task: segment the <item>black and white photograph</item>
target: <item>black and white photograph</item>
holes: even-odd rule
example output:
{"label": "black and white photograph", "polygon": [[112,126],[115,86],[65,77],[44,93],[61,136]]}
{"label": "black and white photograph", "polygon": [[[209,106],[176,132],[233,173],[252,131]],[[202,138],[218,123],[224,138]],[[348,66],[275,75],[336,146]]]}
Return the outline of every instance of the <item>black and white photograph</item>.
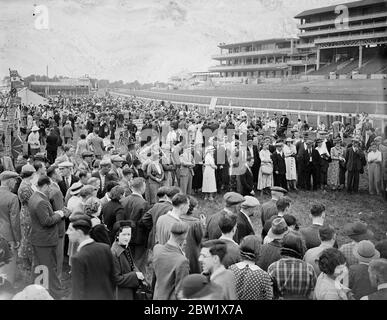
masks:
{"label": "black and white photograph", "polygon": [[387,300],[387,0],[0,0],[0,300],[123,300],[144,302],[130,305],[146,317],[184,318],[190,315],[221,315],[234,318],[256,313],[255,306],[242,304],[247,300]]}

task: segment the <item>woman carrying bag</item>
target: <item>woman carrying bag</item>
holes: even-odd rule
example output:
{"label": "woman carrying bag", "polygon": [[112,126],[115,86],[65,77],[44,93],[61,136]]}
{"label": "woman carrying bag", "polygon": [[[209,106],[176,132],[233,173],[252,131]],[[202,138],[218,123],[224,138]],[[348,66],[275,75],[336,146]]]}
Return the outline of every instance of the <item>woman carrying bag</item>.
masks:
{"label": "woman carrying bag", "polygon": [[129,220],[122,220],[115,223],[113,227],[113,232],[115,235],[115,240],[111,248],[113,256],[115,276],[116,292],[116,300],[136,300],[136,292],[141,286],[145,280],[143,273],[138,271],[137,267],[134,265],[134,261],[129,247],[129,243],[131,238],[131,233],[134,226],[133,222]]}

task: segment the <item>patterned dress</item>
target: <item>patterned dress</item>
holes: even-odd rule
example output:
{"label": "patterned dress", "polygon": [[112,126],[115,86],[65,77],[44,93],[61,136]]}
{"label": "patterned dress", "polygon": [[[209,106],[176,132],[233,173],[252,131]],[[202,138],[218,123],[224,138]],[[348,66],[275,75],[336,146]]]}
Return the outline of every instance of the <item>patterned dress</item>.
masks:
{"label": "patterned dress", "polygon": [[271,278],[268,273],[264,271],[256,265],[247,263],[242,261],[242,262],[235,264],[231,265],[229,269],[234,273],[236,281],[236,291],[238,300],[269,300],[273,299],[273,284]]}
{"label": "patterned dress", "polygon": [[328,170],[328,185],[333,186],[331,187],[336,187],[340,186],[340,182],[339,177],[340,169],[338,157],[344,157],[344,148],[335,146],[331,148],[331,155],[332,161],[329,165]]}
{"label": "patterned dress", "polygon": [[31,220],[30,213],[28,207],[28,202],[31,196],[34,192],[31,183],[26,181],[27,180],[22,180],[18,190],[18,197],[21,203],[20,219],[21,235],[21,239],[20,246],[18,252],[19,257],[23,259],[23,267],[24,271],[28,273],[31,272],[33,260],[33,250],[32,245],[30,240],[31,228]]}

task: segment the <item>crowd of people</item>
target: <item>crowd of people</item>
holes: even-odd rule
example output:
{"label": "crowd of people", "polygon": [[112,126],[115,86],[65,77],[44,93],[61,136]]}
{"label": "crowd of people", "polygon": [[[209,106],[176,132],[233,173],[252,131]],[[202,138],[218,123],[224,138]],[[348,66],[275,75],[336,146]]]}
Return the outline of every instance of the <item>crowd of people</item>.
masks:
{"label": "crowd of people", "polygon": [[[203,112],[199,109],[134,99],[84,97],[69,107],[54,103],[48,106],[32,106],[26,109],[26,139],[28,151],[12,161],[3,156],[0,170],[0,220],[1,254],[0,275],[4,296],[16,298],[35,295],[56,299],[67,297],[74,299],[209,299],[258,299],[385,299],[387,278],[386,241],[374,245],[372,233],[363,223],[348,223],[344,231],[354,242],[338,246],[335,229],[325,223],[325,209],[321,204],[310,208],[312,225],[299,227],[296,217],[288,213],[291,201],[285,194],[299,190],[359,192],[359,176],[367,166],[370,194],[381,195],[387,191],[387,142],[364,116],[346,144],[343,127],[332,124],[332,128],[320,127],[317,133],[300,120],[292,126],[286,113],[268,119],[244,112]],[[223,194],[225,208],[208,216],[197,213],[197,198],[203,194],[205,200],[214,201],[217,193]],[[63,287],[65,263],[70,268],[71,290]],[[257,235],[250,219],[253,215],[260,216],[262,232]],[[27,287],[16,295],[15,280],[18,273]],[[256,196],[268,193],[273,199],[261,204]],[[48,290],[44,295],[40,286],[33,285],[37,278]]]}

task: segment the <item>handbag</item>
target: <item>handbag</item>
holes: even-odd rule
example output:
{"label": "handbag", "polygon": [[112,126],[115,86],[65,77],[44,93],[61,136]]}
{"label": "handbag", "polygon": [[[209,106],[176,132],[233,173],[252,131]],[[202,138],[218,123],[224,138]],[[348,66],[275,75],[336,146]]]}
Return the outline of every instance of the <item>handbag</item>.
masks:
{"label": "handbag", "polygon": [[151,287],[147,282],[145,279],[141,281],[140,284],[135,293],[134,300],[152,300],[153,298],[153,292]]}
{"label": "handbag", "polygon": [[269,175],[273,174],[273,167],[269,165],[262,165],[261,167],[261,171],[263,175]]}

